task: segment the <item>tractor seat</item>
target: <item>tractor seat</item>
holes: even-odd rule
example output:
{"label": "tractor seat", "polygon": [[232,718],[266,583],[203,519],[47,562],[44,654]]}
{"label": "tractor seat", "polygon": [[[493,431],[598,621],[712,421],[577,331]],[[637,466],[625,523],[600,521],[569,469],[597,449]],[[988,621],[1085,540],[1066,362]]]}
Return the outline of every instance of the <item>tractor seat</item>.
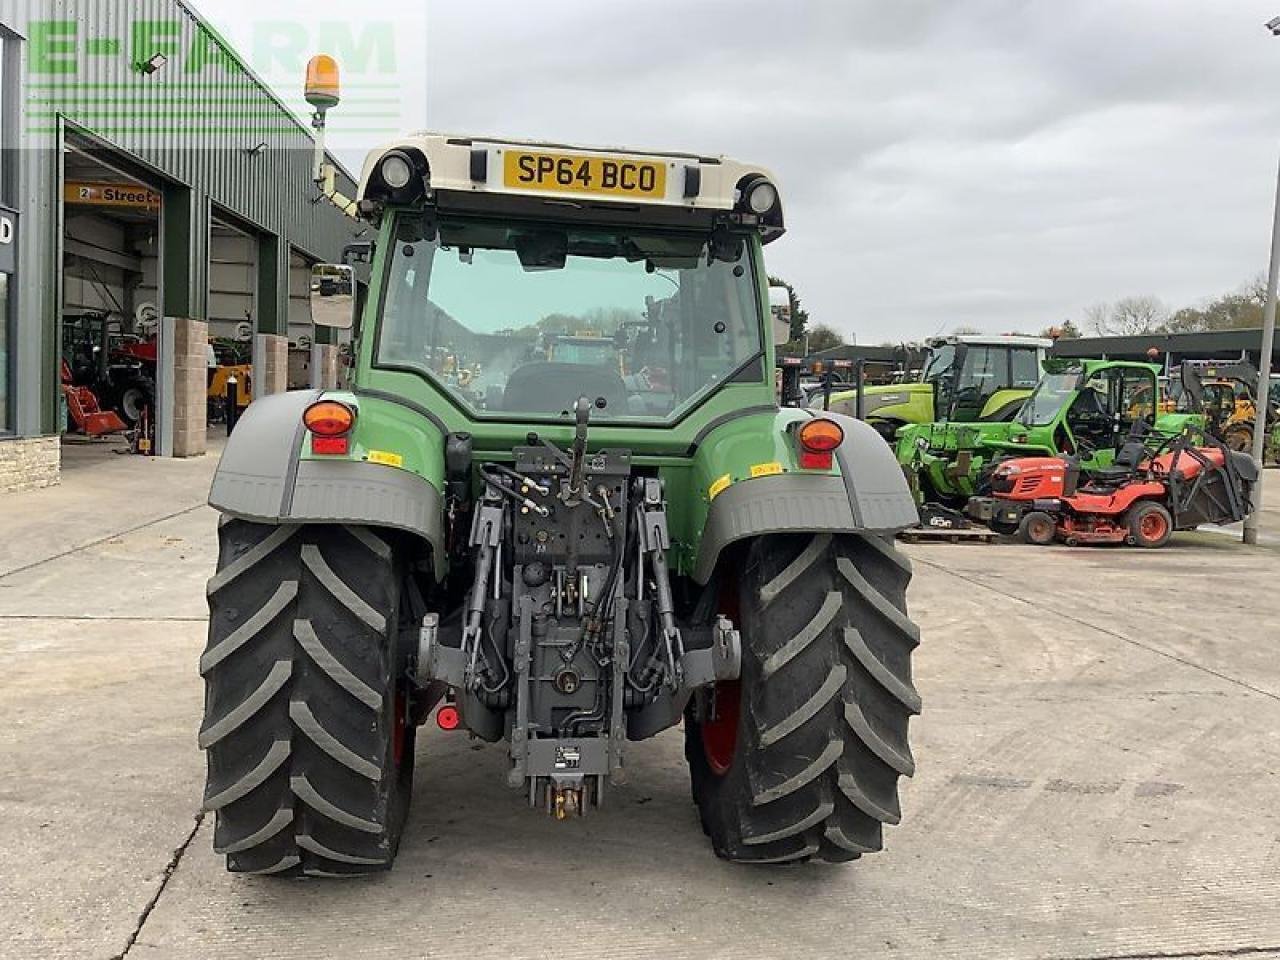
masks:
{"label": "tractor seat", "polygon": [[1142,443],[1130,441],[1126,443],[1120,448],[1111,465],[1088,471],[1088,481],[1094,485],[1116,485],[1127,481],[1133,477],[1147,453]]}
{"label": "tractor seat", "polygon": [[503,393],[501,409],[512,412],[529,413],[560,413],[572,410],[579,397],[586,396],[604,410],[614,417],[625,416],[628,410],[626,386],[617,370],[609,367],[570,363],[540,362],[521,366],[511,373]]}

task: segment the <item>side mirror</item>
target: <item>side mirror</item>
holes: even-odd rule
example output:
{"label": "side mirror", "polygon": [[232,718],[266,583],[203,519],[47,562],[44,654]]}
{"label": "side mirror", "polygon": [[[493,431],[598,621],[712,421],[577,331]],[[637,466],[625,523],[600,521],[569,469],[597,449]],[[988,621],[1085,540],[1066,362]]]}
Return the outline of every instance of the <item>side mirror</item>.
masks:
{"label": "side mirror", "polygon": [[790,289],[780,286],[769,286],[768,291],[774,346],[781,346],[789,342],[791,338],[791,310]]}
{"label": "side mirror", "polygon": [[789,321],[779,319],[775,316],[772,320],[773,330],[773,341],[775,347],[782,346],[790,342],[791,336],[791,327]]}
{"label": "side mirror", "polygon": [[312,321],[316,326],[347,330],[353,328],[357,303],[354,270],[350,265],[317,264],[312,270],[310,298]]}

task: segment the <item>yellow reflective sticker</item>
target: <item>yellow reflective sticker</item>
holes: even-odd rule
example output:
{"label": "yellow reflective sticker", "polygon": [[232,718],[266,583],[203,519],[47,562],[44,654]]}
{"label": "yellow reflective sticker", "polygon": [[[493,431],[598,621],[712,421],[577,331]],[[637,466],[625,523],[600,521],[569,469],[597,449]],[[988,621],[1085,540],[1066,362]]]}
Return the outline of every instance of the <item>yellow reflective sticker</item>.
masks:
{"label": "yellow reflective sticker", "polygon": [[398,454],[389,452],[374,450],[370,450],[367,457],[369,462],[395,467],[401,467],[403,463],[403,457]]}
{"label": "yellow reflective sticker", "polygon": [[752,478],[775,475],[783,473],[783,468],[780,462],[774,461],[753,465],[750,469],[750,474]]}
{"label": "yellow reflective sticker", "polygon": [[710,500],[712,500],[732,484],[732,478],[730,474],[725,474],[711,484],[708,491]]}

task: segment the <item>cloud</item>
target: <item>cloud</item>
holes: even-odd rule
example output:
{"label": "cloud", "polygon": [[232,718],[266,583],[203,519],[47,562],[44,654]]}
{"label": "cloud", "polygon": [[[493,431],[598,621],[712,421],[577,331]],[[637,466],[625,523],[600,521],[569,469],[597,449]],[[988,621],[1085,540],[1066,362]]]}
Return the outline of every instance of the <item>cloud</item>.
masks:
{"label": "cloud", "polygon": [[[788,5],[762,0],[648,0],[644,3],[543,0],[536,4],[476,0],[467,4],[432,2],[427,7],[425,126],[452,131],[719,152],[762,163],[778,173],[790,232],[766,250],[770,268],[793,282],[813,316],[867,342],[902,340],[965,324],[994,331],[1037,329],[1080,314],[1087,304],[1131,294],[1154,294],[1173,306],[1236,287],[1265,265],[1280,131],[1280,99],[1271,94],[1280,66],[1280,45],[1260,25],[1275,13],[1273,0],[1071,0],[802,0]],[[348,4],[314,0],[315,16],[339,16]],[[394,15],[396,4],[366,2],[364,16]],[[212,16],[245,0],[203,0]]]}

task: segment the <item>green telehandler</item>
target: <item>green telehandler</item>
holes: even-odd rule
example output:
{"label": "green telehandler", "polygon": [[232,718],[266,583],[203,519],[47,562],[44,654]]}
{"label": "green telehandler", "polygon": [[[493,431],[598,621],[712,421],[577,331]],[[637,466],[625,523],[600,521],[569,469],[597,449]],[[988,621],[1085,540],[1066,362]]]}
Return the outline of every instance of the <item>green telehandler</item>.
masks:
{"label": "green telehandler", "polygon": [[[584,814],[626,777],[629,744],[682,724],[694,798],[716,854],[752,863],[851,860],[882,847],[882,826],[899,822],[898,778],[914,773],[907,723],[921,709],[910,668],[919,633],[905,609],[910,567],[892,537],[917,519],[910,493],[891,451],[871,427],[843,416],[777,406],[763,246],[784,233],[781,194],[765,168],[705,154],[605,149],[420,133],[371,153],[354,207],[376,234],[367,292],[347,265],[327,265],[311,293],[316,322],[355,330],[350,388],[263,396],[249,407],[226,446],[209,499],[220,512],[218,569],[209,583],[210,639],[199,664],[207,690],[200,742],[208,757],[205,808],[217,812],[213,843],[233,872],[347,876],[391,867],[413,785],[416,730],[425,723],[505,746],[508,785],[558,820]],[[540,331],[603,329],[617,356],[547,356]]]}

